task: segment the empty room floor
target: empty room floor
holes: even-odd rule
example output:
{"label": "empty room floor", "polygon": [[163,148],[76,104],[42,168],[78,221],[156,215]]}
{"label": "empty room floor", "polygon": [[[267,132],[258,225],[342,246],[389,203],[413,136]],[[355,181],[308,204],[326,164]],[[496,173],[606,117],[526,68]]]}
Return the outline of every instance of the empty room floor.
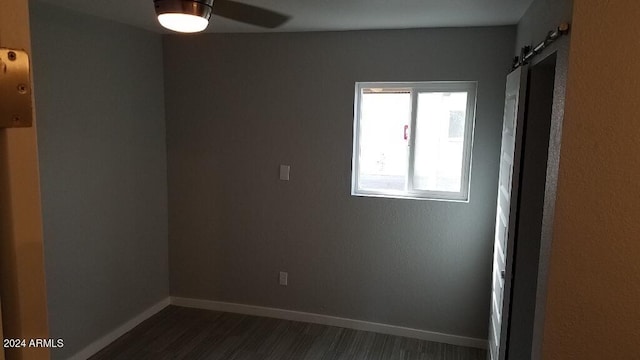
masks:
{"label": "empty room floor", "polygon": [[482,350],[407,338],[322,325],[188,308],[169,306],[121,337],[91,358],[91,360],[149,359],[158,360],[168,359],[221,360],[327,360],[366,359],[393,360],[397,359],[418,360],[486,360],[486,352]]}

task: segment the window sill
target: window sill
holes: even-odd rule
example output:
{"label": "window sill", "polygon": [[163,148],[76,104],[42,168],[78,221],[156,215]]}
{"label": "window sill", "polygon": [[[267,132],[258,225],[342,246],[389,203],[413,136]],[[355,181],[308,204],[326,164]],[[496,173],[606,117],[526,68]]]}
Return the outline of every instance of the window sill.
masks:
{"label": "window sill", "polygon": [[459,198],[461,199],[443,197],[424,195],[423,196],[414,194],[404,193],[398,192],[400,193],[384,193],[365,191],[352,191],[350,196],[361,197],[366,197],[383,198],[392,199],[411,200],[447,202],[458,203],[468,203],[470,202],[469,198]]}

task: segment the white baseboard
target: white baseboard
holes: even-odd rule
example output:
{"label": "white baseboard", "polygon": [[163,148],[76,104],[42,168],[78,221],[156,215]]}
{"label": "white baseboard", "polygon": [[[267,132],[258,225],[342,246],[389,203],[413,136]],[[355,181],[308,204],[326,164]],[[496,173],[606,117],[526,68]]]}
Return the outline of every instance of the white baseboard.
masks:
{"label": "white baseboard", "polygon": [[69,358],[68,360],[85,360],[98,352],[117,339],[137,326],[169,305],[170,305],[170,298],[165,298],[112,331],[87,346]]}
{"label": "white baseboard", "polygon": [[287,320],[319,324],[373,332],[390,335],[406,337],[461,346],[487,349],[487,340],[483,339],[466,337],[442,333],[383,324],[318,314],[281,309],[241,304],[197,299],[177,297],[170,297],[171,305],[250,315],[275,318]]}

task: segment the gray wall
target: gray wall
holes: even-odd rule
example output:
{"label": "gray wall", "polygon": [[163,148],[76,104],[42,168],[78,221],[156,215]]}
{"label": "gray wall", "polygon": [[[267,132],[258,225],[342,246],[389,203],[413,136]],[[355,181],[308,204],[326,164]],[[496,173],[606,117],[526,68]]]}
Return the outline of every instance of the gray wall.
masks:
{"label": "gray wall", "polygon": [[571,23],[572,15],[573,0],[534,0],[523,16],[518,25],[516,45],[516,55],[519,55],[521,47],[528,45],[534,46],[544,40],[548,32],[555,29],[559,25],[564,22]]}
{"label": "gray wall", "polygon": [[164,121],[162,44],[160,36],[133,28],[31,1],[31,16],[36,103],[42,192],[50,332],[51,337],[64,339],[65,347],[53,351],[53,359],[67,358],[168,295],[168,270],[165,125]]}
{"label": "gray wall", "polygon": [[[491,265],[505,76],[509,68],[515,40],[515,27],[274,34],[208,34],[193,36],[165,36],[164,41],[168,143],[170,276],[171,295],[275,307],[365,320],[477,338],[487,338]],[[479,82],[470,203],[462,203],[350,197],[354,84],[358,81],[412,81],[416,80],[475,80]],[[278,164],[291,164],[291,182],[278,181]],[[278,270],[289,271],[289,287],[278,286]]]}

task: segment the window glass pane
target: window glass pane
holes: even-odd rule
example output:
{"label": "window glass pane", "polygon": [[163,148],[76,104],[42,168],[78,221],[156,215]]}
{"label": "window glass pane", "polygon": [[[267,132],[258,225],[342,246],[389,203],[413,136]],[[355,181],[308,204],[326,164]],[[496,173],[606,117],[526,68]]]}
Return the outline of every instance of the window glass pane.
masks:
{"label": "window glass pane", "polygon": [[365,89],[361,97],[360,109],[361,113],[359,128],[359,163],[358,188],[365,190],[391,190],[404,191],[406,187],[406,177],[408,162],[408,154],[407,139],[405,139],[405,130],[408,134],[411,117],[411,97],[409,92],[378,92],[374,89]]}
{"label": "window glass pane", "polygon": [[415,142],[415,155],[413,187],[417,190],[452,192],[460,192],[461,188],[467,98],[467,92],[420,92],[418,96],[418,103]]}

